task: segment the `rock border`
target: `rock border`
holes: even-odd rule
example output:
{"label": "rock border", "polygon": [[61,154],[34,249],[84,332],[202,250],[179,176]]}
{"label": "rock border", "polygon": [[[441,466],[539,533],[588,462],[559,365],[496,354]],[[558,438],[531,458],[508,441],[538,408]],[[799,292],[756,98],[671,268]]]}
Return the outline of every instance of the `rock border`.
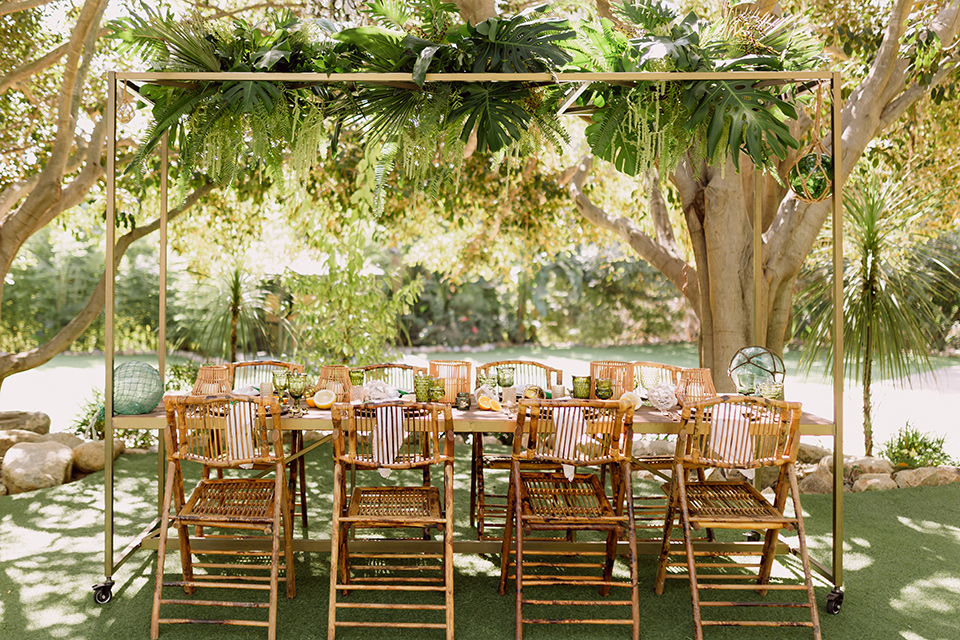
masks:
{"label": "rock border", "polygon": [[[896,467],[888,460],[875,457],[844,456],[843,464],[844,474],[843,486],[845,492],[861,492],[925,486],[939,486],[960,482],[960,468],[953,466],[925,467],[916,468]],[[833,464],[833,454],[827,449],[801,442],[798,454],[797,470],[799,491],[803,494],[823,494],[832,493],[834,489]],[[634,441],[633,455],[672,455],[674,451],[674,441],[642,438]],[[708,477],[716,480],[731,479],[743,479],[743,475],[734,470],[730,471],[714,469]],[[761,489],[772,487],[776,479],[776,473],[761,473]],[[636,472],[638,477],[655,480],[660,479],[648,472],[641,470]]]}

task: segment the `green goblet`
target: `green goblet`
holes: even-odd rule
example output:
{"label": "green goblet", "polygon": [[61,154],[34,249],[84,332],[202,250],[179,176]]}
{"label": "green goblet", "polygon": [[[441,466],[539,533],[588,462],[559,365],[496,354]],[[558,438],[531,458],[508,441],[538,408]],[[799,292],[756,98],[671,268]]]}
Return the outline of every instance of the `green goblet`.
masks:
{"label": "green goblet", "polygon": [[306,409],[300,406],[300,400],[306,392],[307,386],[307,378],[305,374],[292,373],[288,377],[288,390],[290,395],[293,400],[293,406],[291,410],[291,415],[298,416],[306,413]]}
{"label": "green goblet", "polygon": [[278,397],[280,405],[283,405],[285,400],[284,393],[287,390],[288,386],[290,372],[286,370],[277,370],[272,373],[272,381],[274,392]]}

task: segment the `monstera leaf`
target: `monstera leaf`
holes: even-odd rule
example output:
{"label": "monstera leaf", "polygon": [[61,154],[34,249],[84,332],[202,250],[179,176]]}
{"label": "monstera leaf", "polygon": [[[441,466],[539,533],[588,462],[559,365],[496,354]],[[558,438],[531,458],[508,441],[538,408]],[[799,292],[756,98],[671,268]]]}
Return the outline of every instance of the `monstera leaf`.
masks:
{"label": "monstera leaf", "polygon": [[798,116],[793,106],[769,93],[761,90],[746,82],[725,82],[704,81],[695,83],[684,93],[683,102],[692,113],[687,125],[691,129],[702,123],[707,122],[707,155],[712,157],[720,141],[726,137],[728,141],[728,152],[739,170],[739,152],[745,152],[758,167],[767,164],[771,152],[781,159],[785,158],[788,148],[798,149],[799,143],[790,133],[786,120]]}
{"label": "monstera leaf", "polygon": [[333,36],[336,40],[353,46],[369,54],[372,68],[379,71],[394,71],[399,67],[406,54],[402,42],[404,33],[379,27],[372,27],[346,29],[337,33]]}
{"label": "monstera leaf", "polygon": [[461,104],[451,111],[449,118],[452,123],[466,116],[460,139],[466,142],[476,126],[479,152],[489,151],[494,153],[508,146],[514,141],[519,140],[530,121],[530,115],[514,102],[529,96],[527,91],[513,88],[508,85],[490,85],[473,84],[464,88],[461,93]]}
{"label": "monstera leaf", "polygon": [[[471,28],[475,57],[473,67],[473,73],[488,72],[520,73],[545,71],[561,67],[571,60],[571,56],[555,43],[577,37],[567,21],[551,19],[529,20],[530,12],[524,12],[509,19],[491,18]],[[537,7],[534,12],[544,12],[546,7]]]}
{"label": "monstera leaf", "polygon": [[613,6],[614,11],[620,16],[626,20],[641,27],[650,32],[656,31],[676,20],[678,14],[667,3],[654,0],[639,0],[635,2],[625,0],[622,4]]}

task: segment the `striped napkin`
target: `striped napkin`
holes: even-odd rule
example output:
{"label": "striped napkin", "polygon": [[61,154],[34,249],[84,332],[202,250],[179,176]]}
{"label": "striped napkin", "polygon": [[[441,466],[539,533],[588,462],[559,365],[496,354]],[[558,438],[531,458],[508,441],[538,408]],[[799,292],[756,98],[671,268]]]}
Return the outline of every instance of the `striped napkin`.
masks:
{"label": "striped napkin", "polygon": [[[754,451],[754,436],[749,434],[749,418],[743,415],[743,406],[720,404],[713,407],[713,431],[711,435],[711,445],[716,455],[726,462],[736,463],[752,457],[749,452]],[[737,469],[740,473],[750,480],[754,479],[756,469]],[[746,447],[736,446],[746,440]]]}
{"label": "striped napkin", "polygon": [[[404,440],[404,423],[403,408],[399,406],[385,406],[375,408],[375,423],[372,438],[372,454],[374,462],[379,465],[394,463],[401,448]],[[387,468],[378,468],[381,477],[386,478],[390,475],[391,469]]]}
{"label": "striped napkin", "polygon": [[[255,453],[251,405],[245,402],[231,402],[230,407],[230,415],[228,421],[228,436],[229,456],[234,459],[253,458]],[[245,469],[253,469],[253,463],[244,463],[239,466]]]}
{"label": "striped napkin", "polygon": [[[577,447],[585,434],[586,422],[584,418],[582,407],[558,408],[553,411],[556,434],[556,443],[555,452],[558,457],[565,458],[575,458],[577,453]],[[562,470],[567,481],[573,481],[575,470],[575,465],[562,464]]]}

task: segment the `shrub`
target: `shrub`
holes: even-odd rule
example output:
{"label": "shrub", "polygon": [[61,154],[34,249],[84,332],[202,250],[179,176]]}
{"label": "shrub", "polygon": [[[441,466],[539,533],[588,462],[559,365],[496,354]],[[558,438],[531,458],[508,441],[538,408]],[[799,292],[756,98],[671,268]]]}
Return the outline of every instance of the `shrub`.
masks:
{"label": "shrub", "polygon": [[[93,388],[91,397],[84,402],[78,414],[71,425],[70,431],[80,437],[86,439],[103,440],[105,436],[104,432],[105,428],[103,394],[100,389]],[[115,429],[115,437],[122,439],[127,446],[141,448],[148,448],[156,442],[156,438],[152,431],[135,429]]]}
{"label": "shrub", "polygon": [[165,387],[166,391],[188,391],[192,389],[196,380],[200,367],[199,363],[189,361],[181,364],[171,364],[167,366],[166,386]]}
{"label": "shrub", "polygon": [[881,456],[892,462],[895,466],[918,467],[948,465],[956,463],[944,450],[945,436],[937,436],[926,433],[921,433],[907,422],[904,427],[900,429],[896,436],[884,444],[881,450]]}

